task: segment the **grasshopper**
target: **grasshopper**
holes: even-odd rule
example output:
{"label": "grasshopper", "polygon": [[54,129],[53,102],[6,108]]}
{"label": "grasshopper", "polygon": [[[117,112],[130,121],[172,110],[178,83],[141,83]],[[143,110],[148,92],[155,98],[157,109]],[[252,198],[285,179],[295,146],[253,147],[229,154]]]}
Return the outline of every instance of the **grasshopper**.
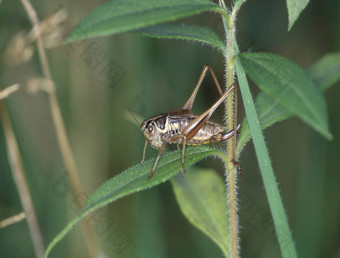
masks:
{"label": "grasshopper", "polygon": [[[230,86],[227,91],[223,93],[216,77],[210,66],[205,65],[193,92],[183,107],[179,110],[161,114],[144,120],[140,126],[144,136],[146,138],[143,153],[142,162],[144,162],[146,150],[148,143],[154,148],[158,149],[159,151],[151,172],[148,177],[149,179],[154,175],[156,167],[167,143],[173,144],[177,144],[178,149],[180,149],[179,145],[182,144],[182,157],[181,162],[183,175],[185,172],[185,149],[186,145],[199,145],[222,141],[226,141],[234,135],[234,132],[239,130],[240,124],[236,129],[236,122],[233,130],[227,131],[226,127],[211,121],[209,119],[218,106],[224,101],[230,92],[234,91],[234,104],[236,105],[236,86],[234,85]],[[191,111],[195,98],[207,71],[210,71],[218,91],[221,97],[206,111],[200,115],[193,114]],[[234,164],[238,167],[238,163],[233,159]],[[236,106],[235,107],[235,120],[236,118]]]}

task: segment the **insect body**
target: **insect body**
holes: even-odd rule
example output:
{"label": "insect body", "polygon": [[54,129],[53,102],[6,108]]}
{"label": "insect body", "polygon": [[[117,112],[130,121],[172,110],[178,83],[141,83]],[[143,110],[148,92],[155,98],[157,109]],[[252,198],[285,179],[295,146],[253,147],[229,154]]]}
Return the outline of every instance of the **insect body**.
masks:
{"label": "insect body", "polygon": [[[170,112],[155,116],[143,121],[141,125],[141,129],[146,139],[145,144],[142,161],[144,161],[147,144],[149,142],[153,148],[159,149],[159,153],[157,157],[149,178],[153,176],[158,162],[165,148],[166,143],[181,145],[183,145],[182,152],[182,172],[185,172],[184,160],[185,148],[186,145],[199,145],[226,140],[234,135],[234,131],[239,129],[234,126],[234,130],[227,131],[225,127],[217,123],[208,120],[216,109],[225,99],[231,91],[235,90],[235,86],[233,85],[223,94],[216,78],[213,72],[209,66],[205,66],[201,75],[198,83],[189,99],[181,110]],[[198,90],[205,75],[208,70],[210,71],[214,79],[217,88],[221,96],[219,100],[210,107],[207,111],[200,115],[196,115],[190,112]]]}
{"label": "insect body", "polygon": [[[192,113],[188,110],[182,110],[180,111],[171,112],[158,115],[146,120],[141,124],[142,131],[148,142],[155,148],[160,148],[164,142],[180,144],[183,144],[183,137],[180,137],[184,128],[186,128],[191,122],[195,120],[198,116]],[[229,138],[233,135],[233,132],[226,132],[225,127],[224,127],[217,123],[207,120],[197,132],[193,137],[186,141],[186,145],[200,145],[225,140]]]}

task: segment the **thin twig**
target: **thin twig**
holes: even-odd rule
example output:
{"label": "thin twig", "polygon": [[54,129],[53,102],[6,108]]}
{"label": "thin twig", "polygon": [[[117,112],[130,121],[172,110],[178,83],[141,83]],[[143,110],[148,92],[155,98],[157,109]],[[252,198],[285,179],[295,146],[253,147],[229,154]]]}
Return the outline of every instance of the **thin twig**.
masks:
{"label": "thin twig", "polygon": [[[63,120],[56,95],[55,91],[53,90],[49,92],[49,99],[52,116],[57,135],[58,141],[65,166],[68,173],[69,178],[74,195],[77,196],[84,194],[81,184],[78,172],[67,136]],[[81,223],[83,231],[84,236],[91,256],[96,257],[100,253],[100,249],[98,241],[96,237],[93,232],[87,227],[86,220]],[[49,80],[53,81],[42,39],[40,32],[37,38],[37,44],[39,56],[42,67],[44,77]],[[25,8],[31,22],[34,27],[39,28],[39,20],[35,11],[32,5],[29,0],[21,0],[21,1]],[[81,198],[76,198],[78,203],[82,208],[86,202]]]}
{"label": "thin twig", "polygon": [[3,228],[7,227],[11,225],[19,222],[25,219],[26,217],[26,216],[25,212],[22,212],[18,214],[10,217],[1,221],[0,222],[0,229]]}
{"label": "thin twig", "polygon": [[3,99],[7,98],[8,97],[15,92],[19,90],[20,86],[19,84],[14,84],[12,85],[7,87],[3,90],[0,91],[0,100]]}
{"label": "thin twig", "polygon": [[34,247],[35,253],[37,257],[42,258],[44,254],[44,247],[43,240],[34,208],[28,185],[26,180],[25,173],[22,161],[17,142],[8,114],[6,107],[3,101],[0,101],[0,114],[2,122],[4,129],[5,136],[7,143],[8,158],[10,163],[12,174],[14,178],[15,183],[18,190],[21,202],[26,215],[28,224]]}

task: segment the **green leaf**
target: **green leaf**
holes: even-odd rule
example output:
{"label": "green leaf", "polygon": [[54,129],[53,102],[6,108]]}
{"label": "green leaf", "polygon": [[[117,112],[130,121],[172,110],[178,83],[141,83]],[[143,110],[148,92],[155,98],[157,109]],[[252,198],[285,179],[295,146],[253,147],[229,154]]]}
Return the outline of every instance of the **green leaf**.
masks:
{"label": "green leaf", "polygon": [[[293,114],[283,107],[275,100],[266,94],[265,92],[261,91],[257,96],[255,101],[255,105],[258,115],[258,117],[262,130],[274,124],[275,123],[293,116]],[[250,140],[251,136],[248,123],[246,118],[244,118],[242,123],[241,130],[240,134],[237,141],[236,154],[238,156],[247,142]]]}
{"label": "green leaf", "polygon": [[302,12],[309,2],[309,0],[286,0],[287,4],[288,12],[288,19],[289,21],[288,30],[290,30],[295,22],[299,16],[301,12]]}
{"label": "green leaf", "polygon": [[[315,83],[320,89],[325,90],[334,85],[338,81],[340,80],[340,52],[327,55],[318,61],[307,71],[310,76]],[[256,98],[255,103],[256,109],[258,113],[261,126],[262,129],[265,129],[273,124],[293,116],[293,114],[283,107],[275,100],[262,91],[261,91]],[[246,119],[244,119],[242,124],[240,136],[239,135],[237,145],[236,152],[238,156],[242,149],[251,137],[248,124]]]}
{"label": "green leaf", "polygon": [[145,36],[162,39],[179,39],[188,40],[200,43],[207,44],[213,47],[216,47],[223,52],[227,51],[224,43],[219,38],[214,31],[207,27],[196,26],[192,25],[185,25],[163,24],[147,27],[135,31]]}
{"label": "green leaf", "polygon": [[321,59],[312,66],[308,71],[308,72],[310,76],[313,80],[322,90],[326,90],[327,89],[338,81],[340,80],[340,52],[335,52],[337,53],[332,53],[328,54]]}
{"label": "green leaf", "polygon": [[306,72],[294,63],[287,59],[272,54],[264,53],[248,53],[246,54],[241,54],[239,57],[247,73],[250,77],[262,90],[273,98],[288,110],[299,117],[328,139],[332,139],[332,136],[329,131],[327,118],[326,103],[321,91],[313,82],[309,77]]}
{"label": "green leaf", "polygon": [[246,77],[246,76],[239,58],[236,63],[236,69],[240,88],[247,118],[252,136],[256,154],[264,184],[273,220],[281,251],[284,258],[288,258],[297,257],[296,251],[287,220],[276,181],[266,145],[264,139],[255,107]]}
{"label": "green leaf", "polygon": [[[86,215],[116,200],[133,193],[150,188],[166,181],[182,170],[181,161],[181,151],[177,151],[169,152],[162,156],[157,167],[155,174],[149,181],[147,178],[155,161],[155,157],[140,164],[133,166],[116,176],[110,179],[100,186],[88,199],[82,212],[68,224],[52,241],[46,250],[45,257],[47,257],[55,245],[65,237],[67,233],[71,231]],[[223,159],[227,159],[225,154],[215,149],[204,146],[202,147],[189,147],[186,149],[185,164],[187,168],[188,168],[200,160],[208,156],[217,155]]]}
{"label": "green leaf", "polygon": [[[244,3],[247,1],[245,0],[236,0],[234,5],[232,9],[232,10],[234,14],[235,17],[236,15],[236,14]],[[226,7],[224,1],[222,4],[224,7],[225,9]]]}
{"label": "green leaf", "polygon": [[66,43],[85,38],[115,34],[130,31],[157,24],[175,20],[180,18],[197,14],[206,11],[214,11],[222,14],[227,15],[223,9],[214,3],[208,0],[174,0],[170,1],[166,0],[145,0],[141,1],[127,0],[114,0],[105,3],[91,11],[76,27],[70,34],[65,41]]}
{"label": "green leaf", "polygon": [[179,175],[175,177],[171,180],[176,198],[180,206],[182,212],[191,223],[211,238],[222,250],[226,257],[229,255],[231,243],[230,242],[230,238],[228,233],[229,229],[229,224],[226,207],[227,202],[224,181],[214,170],[209,169],[205,170],[201,169],[189,174],[184,177]]}

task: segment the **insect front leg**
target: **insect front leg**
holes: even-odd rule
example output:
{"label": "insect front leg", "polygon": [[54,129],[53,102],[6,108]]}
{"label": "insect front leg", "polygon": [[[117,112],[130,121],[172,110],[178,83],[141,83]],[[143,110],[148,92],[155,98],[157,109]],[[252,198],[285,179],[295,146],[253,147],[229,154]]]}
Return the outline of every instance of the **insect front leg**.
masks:
{"label": "insect front leg", "polygon": [[142,164],[144,162],[146,153],[146,149],[148,144],[148,142],[149,141],[145,140],[144,151],[143,149],[143,154],[141,162]]}
{"label": "insect front leg", "polygon": [[154,164],[151,172],[149,176],[148,175],[148,179],[151,179],[155,172],[156,167],[163,152],[165,148],[166,144],[166,142],[164,142],[161,146],[159,150],[159,152]]}

